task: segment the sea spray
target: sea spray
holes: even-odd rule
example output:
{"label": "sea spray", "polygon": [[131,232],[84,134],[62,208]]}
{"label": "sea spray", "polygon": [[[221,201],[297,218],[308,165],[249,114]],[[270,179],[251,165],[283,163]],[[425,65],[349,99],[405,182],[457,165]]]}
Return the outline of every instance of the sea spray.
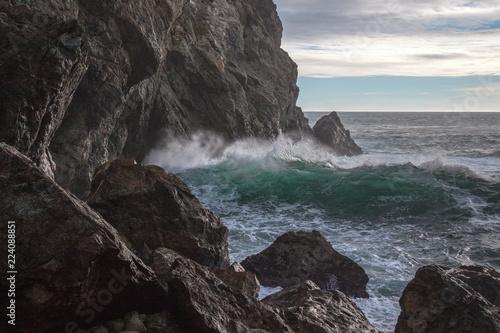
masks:
{"label": "sea spray", "polygon": [[[470,126],[464,128],[464,136],[460,137],[460,126],[455,126],[446,134],[446,126],[454,124],[449,118],[426,115],[421,119],[432,126],[420,126],[416,116],[394,115],[389,119],[377,114],[368,114],[358,118],[353,115],[341,116],[366,154],[354,157],[335,156],[310,141],[297,142],[283,135],[274,141],[251,139],[239,140],[230,144],[213,139],[200,143],[198,138],[167,145],[149,155],[147,162],[160,165],[180,175],[189,185],[205,206],[219,215],[230,230],[229,245],[231,259],[240,261],[266,248],[279,236],[288,231],[317,230],[324,234],[336,250],[359,263],[371,278],[368,287],[371,299],[357,301],[372,323],[385,332],[392,332],[400,310],[398,302],[403,290],[418,268],[429,263],[454,266],[465,264],[482,264],[500,268],[500,158],[486,155],[498,151],[498,138],[494,119],[478,124],[483,138],[489,138],[483,145],[463,143],[470,139]],[[263,288],[261,297],[276,290]],[[446,125],[438,122],[447,119]]]}

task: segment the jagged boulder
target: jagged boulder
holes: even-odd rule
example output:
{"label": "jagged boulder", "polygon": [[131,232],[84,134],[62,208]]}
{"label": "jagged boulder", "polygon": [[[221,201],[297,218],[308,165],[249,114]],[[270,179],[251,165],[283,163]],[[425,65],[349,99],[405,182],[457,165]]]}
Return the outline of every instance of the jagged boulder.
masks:
{"label": "jagged boulder", "polygon": [[155,250],[153,257],[153,262],[151,266],[158,276],[160,282],[168,286],[169,293],[168,298],[168,309],[175,319],[182,332],[242,332],[253,329],[261,329],[271,332],[293,332],[274,309],[262,303],[257,299],[246,294],[239,290],[228,287],[223,281],[219,279],[207,268],[171,250],[164,248]]}
{"label": "jagged boulder", "polygon": [[498,291],[498,273],[490,268],[482,268],[477,266],[454,269],[438,266],[426,266],[419,269],[414,278],[405,289],[399,303],[402,310],[394,333],[439,333],[443,332],[458,333],[495,333],[500,332],[500,308],[488,300],[497,300],[498,294],[494,295],[489,291],[491,286]]}
{"label": "jagged boulder", "polygon": [[228,230],[217,216],[210,211],[203,208],[200,202],[191,192],[186,184],[177,176],[166,171],[160,167],[138,164],[131,160],[118,160],[113,162],[108,162],[97,169],[92,184],[92,190],[88,203],[119,231],[125,241],[132,248],[146,261],[151,251],[162,246],[172,249],[205,266],[224,268],[229,267],[228,246],[227,240]]}
{"label": "jagged boulder", "polygon": [[[147,311],[159,310],[165,306],[166,291],[159,284],[153,271],[131,252],[120,239],[116,230],[86,204],[60,187],[29,159],[10,146],[0,142],[0,214],[3,226],[9,221],[15,221],[16,246],[15,251],[15,268],[17,272],[15,284],[17,317],[15,329],[19,332],[76,331],[78,327],[84,328],[96,325],[107,319],[118,317],[132,310]],[[7,229],[2,227],[0,231],[0,243],[7,244]],[[9,290],[10,282],[3,278],[0,282],[0,290]],[[3,273],[14,268],[6,268],[7,260],[1,260],[0,267]],[[6,320],[0,322],[0,331],[7,333]],[[7,258],[7,246],[2,246],[0,253],[3,258]]]}
{"label": "jagged boulder", "polygon": [[288,288],[264,298],[262,302],[272,307],[279,309],[281,313],[294,332],[309,333],[357,333],[361,332],[366,333],[378,333],[380,332],[371,325],[363,313],[359,308],[351,299],[341,292],[333,290],[326,291],[321,289],[311,281],[305,281],[295,286]]}
{"label": "jagged boulder", "polygon": [[337,153],[341,155],[352,156],[362,154],[362,150],[354,141],[351,137],[349,131],[345,129],[341,121],[336,112],[333,112],[328,115],[322,117],[313,127],[314,136],[321,142],[331,148]]}
{"label": "jagged boulder", "polygon": [[330,243],[318,231],[306,232],[301,231],[287,233],[277,238],[273,244],[260,253],[246,258],[241,265],[248,271],[255,273],[262,286],[273,287],[290,287],[304,281],[311,280],[323,290],[339,290],[348,295],[354,297],[368,298],[366,287],[369,279],[363,268],[350,259],[335,251]]}
{"label": "jagged boulder", "polygon": [[227,269],[212,269],[212,272],[220,279],[229,286],[233,288],[238,289],[244,292],[253,297],[257,298],[259,295],[260,287],[260,283],[257,278],[253,273],[247,271],[242,267],[240,263],[236,262]]}

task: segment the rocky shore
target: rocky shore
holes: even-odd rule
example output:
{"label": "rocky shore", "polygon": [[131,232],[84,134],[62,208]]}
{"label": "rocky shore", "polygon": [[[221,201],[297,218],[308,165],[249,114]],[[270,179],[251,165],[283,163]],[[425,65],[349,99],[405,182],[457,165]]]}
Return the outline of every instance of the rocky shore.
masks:
{"label": "rocky shore", "polygon": [[[143,165],[125,159],[103,165],[95,174],[91,198],[87,204],[59,186],[29,159],[10,146],[0,143],[1,202],[2,216],[17,223],[17,252],[20,259],[16,302],[22,319],[16,326],[16,331],[27,332],[79,331],[93,327],[92,332],[120,331],[157,332],[245,332],[252,329],[260,329],[271,332],[376,332],[353,301],[338,290],[322,290],[306,276],[299,284],[282,284],[291,287],[262,301],[257,298],[259,283],[255,275],[236,263],[229,268],[227,230],[218,217],[203,208],[182,180],[158,167]],[[339,255],[330,247],[329,253],[322,254],[325,260],[336,261]],[[314,233],[297,233],[297,240],[323,236]],[[314,245],[306,241],[304,247],[314,251]],[[311,265],[322,264],[316,258],[310,258]],[[1,239],[6,242],[7,234],[1,233]],[[341,271],[332,273],[341,277]]]}
{"label": "rocky shore", "polygon": [[[160,168],[141,164],[128,160],[119,160],[103,164],[94,175],[91,199],[86,204],[58,185],[28,158],[12,147],[0,143],[0,192],[2,217],[16,222],[18,265],[16,306],[20,318],[15,327],[15,332],[317,332],[379,332],[368,321],[360,309],[349,297],[369,297],[366,292],[367,274],[356,263],[335,251],[319,232],[290,232],[278,238],[269,248],[229,267],[227,230],[217,216],[203,208],[181,179]],[[395,332],[478,332],[491,333],[500,331],[500,273],[488,267],[470,266],[453,269],[436,266],[422,267],[405,290],[400,301],[402,310]],[[283,290],[262,300],[258,300],[259,280],[265,286],[282,286]],[[2,228],[1,241],[7,244],[7,235]],[[11,329],[3,320],[1,330],[7,332]],[[1,281],[2,288],[7,289],[6,279]]]}
{"label": "rocky shore", "polygon": [[[230,263],[228,252],[228,230],[218,216],[203,207],[181,178],[159,167],[139,163],[149,150],[173,138],[186,138],[201,130],[220,134],[227,142],[246,137],[273,139],[284,133],[298,140],[309,136],[340,155],[362,154],[334,112],[319,121],[312,130],[297,104],[297,66],[280,47],[282,28],[273,0],[150,0],[138,1],[48,0],[44,1],[0,1],[0,202],[2,258],[7,258],[8,221],[15,221],[15,302],[16,326],[0,320],[0,332],[142,332],[247,332],[330,332],[341,333],[378,332],[350,297],[369,297],[366,288],[369,278],[363,268],[334,249],[320,233],[299,231],[281,235],[269,248],[238,263]],[[500,273],[488,267],[463,267],[456,269],[434,266],[421,268],[403,293],[396,332],[471,332],[492,333],[500,331]],[[258,300],[260,284],[283,287],[282,291]],[[0,281],[2,296],[12,289],[12,282],[3,277]],[[0,271],[9,271],[6,260],[1,260]]]}

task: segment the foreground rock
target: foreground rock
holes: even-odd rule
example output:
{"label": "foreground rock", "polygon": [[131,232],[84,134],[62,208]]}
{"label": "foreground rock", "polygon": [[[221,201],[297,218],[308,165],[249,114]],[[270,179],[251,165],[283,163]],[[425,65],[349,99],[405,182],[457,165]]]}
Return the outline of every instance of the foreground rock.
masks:
{"label": "foreground rock", "polygon": [[490,285],[498,291],[498,272],[488,268],[482,268],[477,266],[454,269],[437,266],[427,266],[419,269],[414,278],[405,289],[400,300],[400,304],[402,311],[399,317],[395,333],[439,333],[443,332],[458,333],[495,333],[500,332],[500,308],[491,303],[488,299],[497,300],[498,294],[494,296],[490,289]]}
{"label": "foreground rock", "polygon": [[[263,333],[278,332],[311,333],[380,333],[368,321],[362,312],[355,303],[342,293],[337,291],[323,291],[310,280],[267,297],[261,303],[254,301],[250,304],[241,303],[238,307],[232,308],[228,305],[227,291],[211,274],[206,275],[206,269],[195,264],[192,271],[188,266],[191,261],[169,250],[159,248],[155,256],[158,260],[156,268],[163,273],[173,268],[165,268],[174,263],[176,270],[187,270],[194,274],[189,277],[194,278],[193,282],[200,278],[204,281],[210,282],[210,288],[204,291],[210,296],[201,298],[199,293],[193,293],[195,285],[188,287],[189,293],[180,301],[174,301],[173,308],[182,304],[191,304],[189,313],[182,312],[181,316],[165,312],[149,315],[140,315],[136,312],[131,312],[122,319],[113,320],[100,327],[95,327],[87,332],[90,333],[132,331],[152,333],[207,332]],[[250,311],[259,303],[262,308],[277,314],[284,320],[285,324],[280,328],[267,327],[269,319],[264,318],[260,322]],[[207,311],[207,322],[203,324],[190,323],[185,316],[192,314],[193,309],[198,313]],[[209,313],[214,316],[211,328],[207,327]],[[226,311],[227,317],[226,324],[220,316]],[[262,328],[247,328],[254,325]],[[180,322],[182,326],[177,326],[176,321]],[[197,316],[191,320],[199,320]]]}
{"label": "foreground rock", "polygon": [[263,329],[270,332],[293,332],[290,328],[274,309],[247,295],[241,291],[227,286],[206,268],[185,257],[171,250],[165,248],[156,250],[154,254],[152,267],[158,276],[161,283],[168,285],[168,309],[175,318],[182,332],[242,332],[252,329]]}
{"label": "foreground rock", "polygon": [[140,314],[135,311],[126,314],[125,317],[109,321],[103,325],[95,326],[88,330],[79,332],[82,333],[115,333],[126,332],[149,333],[174,333],[181,332],[179,328],[175,324],[175,320],[168,312],[164,311],[150,315]]}
{"label": "foreground rock", "polygon": [[333,149],[337,153],[341,155],[352,156],[362,154],[362,150],[354,141],[351,137],[349,131],[345,129],[341,121],[336,112],[330,114],[322,117],[313,127],[314,135],[319,141]]}
{"label": "foreground rock", "polygon": [[260,283],[257,278],[253,273],[246,271],[237,261],[232,266],[225,270],[216,268],[211,271],[226,284],[231,287],[240,290],[253,297],[258,298],[260,289]]}
{"label": "foreground rock", "polygon": [[262,302],[274,308],[278,308],[294,332],[309,333],[331,333],[335,332],[342,333],[376,333],[380,332],[371,325],[357,305],[345,295],[341,292],[333,290],[329,291],[322,290],[311,281],[307,281],[264,298]]}
{"label": "foreground rock", "polygon": [[[84,203],[58,186],[26,157],[10,146],[0,142],[0,213],[4,226],[10,221],[15,221],[16,243],[16,305],[18,317],[15,331],[26,332],[64,331],[68,326],[72,332],[78,327],[92,326],[107,319],[121,316],[134,309],[146,312],[164,308],[166,293],[157,282],[154,272],[125,247],[120,240],[116,230]],[[7,228],[1,228],[0,233],[0,244],[7,244]],[[7,260],[2,260],[0,266],[2,272],[8,271]],[[2,279],[0,285],[2,290],[7,290],[9,281]],[[7,246],[2,246],[1,252],[2,258],[7,258]],[[1,320],[0,331],[9,331],[3,326],[7,321]]]}
{"label": "foreground rock", "polygon": [[367,298],[366,286],[369,280],[363,268],[350,259],[338,253],[326,239],[317,231],[309,232],[290,232],[278,237],[272,245],[260,253],[249,257],[242,262],[242,266],[249,271],[255,273],[261,284],[270,287],[290,287],[310,279],[323,290],[339,290],[349,296]]}
{"label": "foreground rock", "polygon": [[153,250],[159,247],[166,247],[172,249],[205,266],[225,268],[229,266],[228,245],[227,241],[228,230],[217,216],[210,211],[203,208],[200,202],[191,192],[186,184],[177,176],[167,172],[160,167],[137,164],[131,160],[119,160],[112,162],[106,163],[97,170],[92,183],[92,192],[88,203],[119,231],[131,248],[135,249],[140,256],[146,260],[150,253],[149,249]]}

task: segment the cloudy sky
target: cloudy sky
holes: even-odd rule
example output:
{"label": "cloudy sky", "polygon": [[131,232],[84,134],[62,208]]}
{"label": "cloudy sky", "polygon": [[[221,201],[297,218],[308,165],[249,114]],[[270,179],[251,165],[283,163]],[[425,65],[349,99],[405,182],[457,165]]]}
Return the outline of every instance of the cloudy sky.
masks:
{"label": "cloudy sky", "polygon": [[301,89],[299,104],[306,110],[398,110],[487,111],[500,110],[500,0],[469,1],[451,0],[392,1],[370,0],[275,0],[284,26],[283,47],[299,65],[299,85]]}

